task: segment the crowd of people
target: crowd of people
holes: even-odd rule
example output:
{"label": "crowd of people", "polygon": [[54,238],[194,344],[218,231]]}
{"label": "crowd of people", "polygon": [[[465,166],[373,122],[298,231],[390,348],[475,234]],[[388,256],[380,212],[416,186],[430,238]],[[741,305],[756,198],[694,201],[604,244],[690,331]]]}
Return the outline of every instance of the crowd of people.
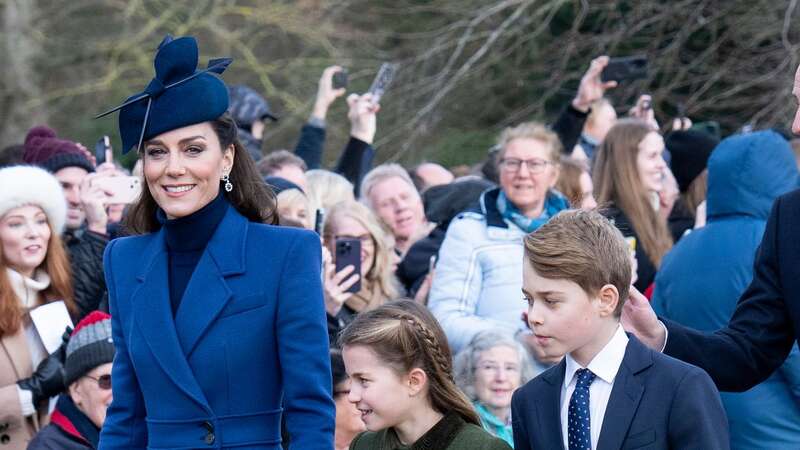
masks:
{"label": "crowd of people", "polygon": [[[226,86],[221,76],[232,60],[217,58],[201,69],[195,39],[166,37],[156,50],[153,81],[118,107],[121,153],[138,152],[131,172],[109,159],[98,164],[95,153],[45,125],[33,124],[24,141],[0,151],[0,415],[0,449],[262,448],[267,449],[433,449],[800,448],[800,357],[795,342],[800,314],[796,237],[799,143],[776,130],[740,132],[724,138],[713,128],[681,116],[663,128],[644,93],[623,118],[607,94],[619,84],[601,77],[609,59],[602,55],[590,63],[573,98],[551,124],[530,121],[505,128],[485,158],[459,174],[429,160],[412,167],[376,162],[379,106],[370,93],[347,95],[350,137],[331,168],[324,167],[327,111],[347,90],[333,87],[338,65],[322,71],[311,113],[293,150],[273,149],[263,130],[278,118],[260,93],[246,86]],[[138,180],[139,196],[119,203],[113,179]]]}

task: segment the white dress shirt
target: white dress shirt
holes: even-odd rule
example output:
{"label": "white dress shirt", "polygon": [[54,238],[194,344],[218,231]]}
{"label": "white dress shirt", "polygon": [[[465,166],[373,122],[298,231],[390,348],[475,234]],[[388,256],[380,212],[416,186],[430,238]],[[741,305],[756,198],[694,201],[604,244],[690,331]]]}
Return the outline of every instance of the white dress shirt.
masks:
{"label": "white dress shirt", "polygon": [[[597,376],[589,388],[590,404],[590,422],[591,448],[596,450],[602,426],[603,420],[616,375],[622,363],[629,339],[620,324],[610,340],[592,360],[586,368]],[[568,410],[570,398],[575,389],[577,380],[575,376],[576,372],[583,367],[567,353],[565,375],[562,387],[560,403],[561,407],[560,412],[563,442],[564,448],[568,450]]]}

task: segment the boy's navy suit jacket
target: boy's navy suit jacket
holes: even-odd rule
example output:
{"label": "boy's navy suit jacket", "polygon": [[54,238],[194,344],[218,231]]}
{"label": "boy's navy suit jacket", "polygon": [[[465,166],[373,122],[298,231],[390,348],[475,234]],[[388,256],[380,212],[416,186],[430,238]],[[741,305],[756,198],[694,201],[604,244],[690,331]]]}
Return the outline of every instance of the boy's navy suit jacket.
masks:
{"label": "boy's navy suit jacket", "polygon": [[[717,391],[709,376],[700,369],[651,350],[630,334],[623,361],[616,376],[605,414],[596,450],[641,449],[699,449],[712,450],[729,448],[729,437],[727,420]],[[563,361],[546,371],[516,391],[512,400],[512,418],[515,450],[564,449],[560,416],[560,400],[567,362]]]}

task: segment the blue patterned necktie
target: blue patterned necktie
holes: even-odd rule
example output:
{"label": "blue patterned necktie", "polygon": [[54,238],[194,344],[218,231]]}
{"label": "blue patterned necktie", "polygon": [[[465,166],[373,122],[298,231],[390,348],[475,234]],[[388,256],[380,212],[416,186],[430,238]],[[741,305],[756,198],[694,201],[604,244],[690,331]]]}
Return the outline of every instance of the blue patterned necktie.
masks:
{"label": "blue patterned necktie", "polygon": [[568,410],[568,450],[591,450],[590,415],[590,385],[597,376],[588,369],[582,368],[576,372],[577,381],[575,389],[570,399]]}

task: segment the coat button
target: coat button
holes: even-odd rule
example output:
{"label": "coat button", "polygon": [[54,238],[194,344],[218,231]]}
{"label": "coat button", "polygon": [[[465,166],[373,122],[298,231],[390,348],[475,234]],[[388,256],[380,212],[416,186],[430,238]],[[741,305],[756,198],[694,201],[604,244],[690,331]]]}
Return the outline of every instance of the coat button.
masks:
{"label": "coat button", "polygon": [[0,444],[8,444],[10,441],[10,436],[7,434],[2,434],[4,435],[0,436]]}
{"label": "coat button", "polygon": [[202,426],[206,429],[207,433],[205,437],[204,442],[208,445],[212,445],[215,441],[214,428],[213,424],[209,421],[205,421]]}

